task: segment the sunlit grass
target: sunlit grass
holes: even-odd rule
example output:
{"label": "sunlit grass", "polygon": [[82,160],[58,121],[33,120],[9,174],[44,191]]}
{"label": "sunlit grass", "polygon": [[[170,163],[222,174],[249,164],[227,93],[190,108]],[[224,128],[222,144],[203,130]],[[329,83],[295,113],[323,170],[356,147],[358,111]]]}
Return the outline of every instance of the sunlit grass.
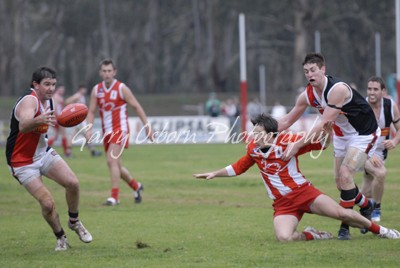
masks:
{"label": "sunlit grass", "polygon": [[[289,243],[276,243],[273,232],[271,200],[269,200],[255,166],[239,178],[220,178],[210,181],[197,180],[192,177],[192,173],[214,170],[232,163],[245,153],[244,144],[215,144],[211,145],[150,145],[132,146],[125,151],[124,163],[145,187],[143,204],[134,205],[131,189],[121,183],[121,204],[116,207],[105,207],[101,205],[109,195],[110,182],[105,157],[92,158],[87,151],[80,152],[75,147],[72,158],[67,160],[81,181],[81,200],[80,215],[86,227],[93,233],[94,241],[90,244],[81,243],[74,233],[66,229],[67,211],[62,188],[47,179],[45,181],[56,199],[57,209],[73,249],[66,252],[54,252],[55,238],[40,214],[39,206],[8,172],[4,158],[0,166],[0,216],[1,236],[0,267],[223,267],[397,267],[400,241],[378,239],[371,234],[361,235],[357,229],[351,229],[352,241],[320,241]],[[398,149],[390,153],[387,165],[389,171],[382,207],[382,225],[399,228],[400,217],[398,210],[400,183],[398,179],[400,155]],[[302,156],[300,166],[306,176],[319,188],[337,200],[339,195],[333,180],[333,168],[332,152],[329,148],[321,157],[315,160],[306,155]],[[336,234],[339,226],[338,221],[306,214],[298,228],[310,225]],[[355,179],[360,182],[361,174]]]}

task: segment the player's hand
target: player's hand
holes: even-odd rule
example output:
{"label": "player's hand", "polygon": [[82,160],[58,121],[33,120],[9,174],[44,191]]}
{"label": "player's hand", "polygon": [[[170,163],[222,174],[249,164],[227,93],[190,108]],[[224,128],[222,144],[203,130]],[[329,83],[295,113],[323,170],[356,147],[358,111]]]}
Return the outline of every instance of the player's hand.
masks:
{"label": "player's hand", "polygon": [[395,148],[396,146],[395,142],[392,140],[385,140],[381,143],[384,145],[385,149],[386,149],[390,150]]}
{"label": "player's hand", "polygon": [[154,133],[149,129],[147,132],[147,136],[149,140],[153,143],[154,141]]}
{"label": "player's hand", "polygon": [[54,111],[50,110],[50,107],[47,107],[44,113],[43,113],[39,116],[40,124],[46,124],[50,126],[55,126],[57,122],[56,117],[54,114]]}
{"label": "player's hand", "polygon": [[213,172],[209,172],[207,173],[193,174],[194,177],[198,179],[204,179],[209,180],[214,178],[216,174]]}
{"label": "player's hand", "polygon": [[380,168],[384,166],[384,164],[381,158],[380,158],[376,155],[375,154],[368,160],[374,167],[379,168]]}
{"label": "player's hand", "polygon": [[146,138],[152,143],[154,142],[155,136],[154,138],[155,134],[152,132],[151,127],[151,126],[148,122],[145,126],[144,124],[144,127],[146,131]]}
{"label": "player's hand", "polygon": [[93,124],[88,124],[87,128],[88,128],[85,134],[86,141],[87,139],[88,141],[92,139],[91,138],[93,134]]}
{"label": "player's hand", "polygon": [[325,122],[323,126],[323,130],[326,134],[330,136],[332,135],[333,127],[333,121],[328,121],[326,122]]}

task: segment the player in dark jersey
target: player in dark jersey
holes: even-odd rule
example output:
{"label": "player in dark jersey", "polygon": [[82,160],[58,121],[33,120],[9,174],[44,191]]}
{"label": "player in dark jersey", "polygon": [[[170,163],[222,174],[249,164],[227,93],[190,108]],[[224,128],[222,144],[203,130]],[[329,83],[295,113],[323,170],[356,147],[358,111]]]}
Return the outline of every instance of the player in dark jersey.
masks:
{"label": "player in dark jersey", "polygon": [[54,200],[50,192],[44,184],[41,176],[45,176],[54,181],[65,188],[68,208],[69,219],[68,224],[69,228],[77,233],[81,241],[88,243],[92,241],[92,236],[83,225],[78,217],[79,197],[79,182],[75,174],[64,160],[59,156],[55,150],[48,145],[47,132],[49,126],[55,126],[56,120],[52,104],[52,97],[55,90],[56,80],[56,72],[50,68],[46,67],[41,67],[34,72],[32,76],[32,82],[30,91],[19,99],[15,105],[12,112],[10,128],[10,134],[7,140],[6,151],[7,162],[11,173],[39,203],[42,211],[42,215],[53,231],[57,239],[56,251],[68,250],[69,246],[65,233],[60,222],[59,216],[55,208]]}
{"label": "player in dark jersey", "polygon": [[[366,196],[374,201],[374,209],[371,217],[373,221],[378,222],[381,220],[381,205],[384,189],[384,183],[387,171],[384,164],[386,158],[388,154],[388,150],[394,149],[400,141],[400,115],[398,107],[394,101],[385,97],[386,87],[382,77],[373,76],[368,79],[367,90],[367,100],[375,114],[378,124],[381,129],[381,135],[377,142],[377,148],[373,156],[366,161],[361,192]],[[397,131],[395,135],[391,137],[391,126],[393,126]]]}
{"label": "player in dark jersey", "polygon": [[[303,69],[305,76],[309,83],[303,93],[299,96],[293,109],[285,116],[279,120],[279,131],[286,129],[299,119],[308,106],[316,107],[321,115],[313,128],[308,131],[308,137],[319,134],[324,124],[329,121],[334,121],[334,135],[333,139],[335,162],[335,178],[337,187],[340,191],[340,204],[346,208],[352,208],[355,204],[359,206],[361,214],[370,220],[373,207],[372,203],[360,192],[353,179],[356,171],[364,166],[368,157],[371,157],[376,147],[376,141],[380,134],[380,129],[377,124],[373,111],[367,102],[359,93],[344,82],[336,78],[325,75],[326,68],[324,57],[318,53],[309,53],[305,58],[303,65]],[[310,139],[292,144],[294,146],[285,152],[286,160],[295,154],[303,146],[310,142]],[[342,223],[337,237],[341,240],[347,240],[351,238],[348,224]]]}

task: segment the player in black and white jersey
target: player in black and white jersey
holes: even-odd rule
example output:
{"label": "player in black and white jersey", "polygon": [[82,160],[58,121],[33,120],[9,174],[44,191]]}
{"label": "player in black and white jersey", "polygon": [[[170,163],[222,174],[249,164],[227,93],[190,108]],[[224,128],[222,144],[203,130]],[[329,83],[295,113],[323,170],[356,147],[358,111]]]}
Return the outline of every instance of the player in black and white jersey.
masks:
{"label": "player in black and white jersey", "polygon": [[[325,124],[330,121],[334,122],[334,135],[333,139],[335,162],[335,178],[337,187],[340,191],[340,204],[346,208],[352,208],[355,204],[359,206],[361,214],[370,220],[372,209],[372,203],[360,192],[353,179],[356,171],[364,166],[367,159],[372,156],[376,146],[376,141],[380,135],[380,131],[373,112],[367,101],[356,91],[343,81],[325,74],[326,70],[324,57],[319,53],[311,53],[306,55],[303,65],[303,71],[308,82],[309,82],[304,92],[299,96],[293,109],[285,116],[279,120],[279,132],[288,128],[300,118],[308,106],[312,106],[318,109],[321,114],[321,116],[312,129],[308,131],[307,136],[311,138],[314,133],[317,137]],[[287,159],[296,154],[299,149],[311,141],[310,139],[292,144],[294,146],[285,152]],[[350,236],[349,227],[346,223],[342,222],[338,235],[339,240],[350,240]]]}
{"label": "player in black and white jersey", "polygon": [[[392,99],[385,97],[386,87],[382,77],[373,76],[368,79],[367,96],[367,100],[375,114],[378,124],[381,129],[381,135],[377,142],[377,148],[373,156],[366,161],[365,170],[361,191],[364,195],[373,200],[375,204],[372,214],[372,220],[378,222],[381,220],[381,205],[384,189],[384,183],[386,176],[386,170],[384,163],[388,153],[388,150],[394,149],[400,141],[400,116],[398,107]],[[391,139],[391,129],[392,123],[397,132]]]}

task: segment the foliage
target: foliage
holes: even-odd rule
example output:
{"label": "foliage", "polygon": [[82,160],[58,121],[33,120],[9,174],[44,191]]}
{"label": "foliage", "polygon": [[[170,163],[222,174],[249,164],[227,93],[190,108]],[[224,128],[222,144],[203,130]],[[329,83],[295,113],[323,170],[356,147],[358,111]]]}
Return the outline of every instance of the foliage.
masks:
{"label": "foliage", "polygon": [[[397,267],[399,241],[379,239],[370,234],[362,235],[355,229],[351,229],[352,241],[319,241],[288,243],[276,243],[273,233],[271,201],[267,197],[256,167],[237,178],[221,178],[210,181],[195,180],[191,174],[220,168],[235,161],[245,152],[244,144],[212,144],[206,145],[149,145],[133,146],[124,153],[124,163],[145,186],[144,201],[140,206],[134,204],[131,192],[126,185],[121,185],[121,204],[116,207],[105,207],[101,205],[109,193],[109,180],[105,157],[91,158],[88,151],[81,152],[74,150],[75,157],[67,160],[81,181],[81,201],[80,214],[85,226],[93,233],[94,241],[90,244],[83,244],[71,230],[66,230],[72,249],[66,252],[54,252],[55,240],[50,229],[42,218],[37,204],[32,198],[10,175],[3,161],[0,167],[0,204],[2,233],[0,237],[0,267],[7,267],[199,267]],[[399,184],[398,180],[400,155],[398,149],[390,153],[387,163],[388,174],[382,208],[382,225],[399,228],[398,200]],[[300,167],[308,178],[319,188],[337,200],[338,194],[333,179],[332,164],[332,152],[329,148],[321,157],[315,160],[306,155],[301,157]],[[313,215],[305,215],[299,227],[301,229],[309,225],[336,234],[339,225],[337,221]],[[66,229],[67,211],[63,189],[45,178],[46,184],[54,195],[62,223]]]}
{"label": "foliage", "polygon": [[[201,0],[138,0],[98,1],[82,0],[44,1],[5,0],[0,2],[0,77],[3,84],[0,95],[17,95],[30,84],[30,76],[34,68],[40,65],[51,65],[59,71],[59,80],[66,85],[70,94],[82,81],[91,87],[98,81],[98,62],[105,57],[112,57],[118,65],[118,77],[137,92],[145,93],[210,92],[239,92],[238,13],[246,14],[247,63],[249,90],[258,92],[259,66],[265,64],[269,106],[283,94],[287,95],[294,94],[294,89],[305,84],[300,63],[306,52],[314,50],[314,31],[320,30],[322,51],[327,58],[328,72],[363,87],[367,78],[375,73],[374,32],[380,32],[382,39],[382,74],[385,76],[395,71],[395,26],[394,1],[357,0],[342,1],[302,0],[297,1],[279,0],[264,1],[258,0],[245,1]],[[291,98],[283,98],[284,104],[288,105]]]}

